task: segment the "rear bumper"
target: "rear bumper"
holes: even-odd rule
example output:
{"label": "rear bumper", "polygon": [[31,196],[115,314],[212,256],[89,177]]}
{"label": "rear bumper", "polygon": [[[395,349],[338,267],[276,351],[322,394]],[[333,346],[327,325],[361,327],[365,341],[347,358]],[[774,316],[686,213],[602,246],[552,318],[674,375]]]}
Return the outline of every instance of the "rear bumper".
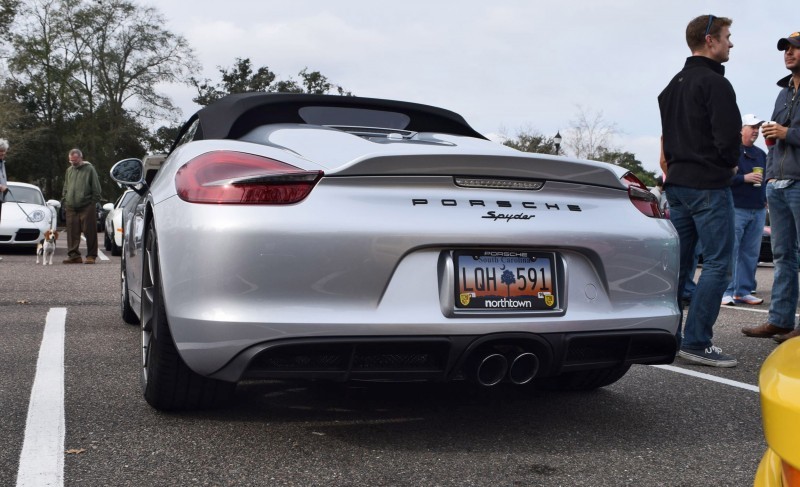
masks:
{"label": "rear bumper", "polygon": [[273,341],[248,348],[211,376],[219,380],[234,381],[246,379],[305,379],[338,381],[355,380],[419,380],[442,381],[468,379],[472,365],[490,354],[499,353],[511,358],[522,353],[534,353],[540,365],[536,377],[547,377],[578,370],[598,369],[631,364],[664,364],[673,362],[677,347],[674,335],[664,330],[626,331],[546,334],[520,333],[501,333],[477,336],[333,338],[305,338]]}

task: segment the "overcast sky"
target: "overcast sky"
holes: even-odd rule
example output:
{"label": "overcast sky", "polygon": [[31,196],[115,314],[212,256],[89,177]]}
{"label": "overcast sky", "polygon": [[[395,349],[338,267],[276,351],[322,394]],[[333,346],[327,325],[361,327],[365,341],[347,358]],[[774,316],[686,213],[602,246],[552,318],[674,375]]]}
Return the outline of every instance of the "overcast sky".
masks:
{"label": "overcast sky", "polygon": [[[460,113],[477,130],[486,135],[505,133],[513,137],[521,129],[531,129],[550,137],[560,130],[563,136],[582,107],[588,113],[602,112],[604,120],[615,124],[621,135],[615,141],[617,148],[635,153],[647,169],[657,171],[660,120],[656,97],[690,54],[685,42],[685,26],[691,18],[708,13],[732,18],[732,51],[726,74],[736,90],[740,112],[769,118],[778,92],[775,82],[787,74],[776,40],[800,29],[800,16],[793,1],[778,0],[767,3],[736,0],[673,0],[665,3],[642,0],[573,0],[569,2],[530,0],[407,0],[400,2],[349,0],[226,0],[139,0],[158,9],[167,19],[166,28],[187,38],[204,70],[199,77],[219,81],[218,67],[232,68],[235,58],[250,58],[255,67],[267,66],[281,78],[295,78],[303,68],[319,72],[357,96],[396,99],[439,106]],[[184,119],[200,108],[190,100],[196,94],[191,87],[169,86],[164,89],[183,111]]]}

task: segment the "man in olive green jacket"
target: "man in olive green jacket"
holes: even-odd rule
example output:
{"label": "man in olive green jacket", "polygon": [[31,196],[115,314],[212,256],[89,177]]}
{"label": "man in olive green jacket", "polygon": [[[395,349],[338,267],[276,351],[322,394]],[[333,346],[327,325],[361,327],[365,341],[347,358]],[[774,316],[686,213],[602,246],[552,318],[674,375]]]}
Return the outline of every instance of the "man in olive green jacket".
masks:
{"label": "man in olive green jacket", "polygon": [[[68,152],[70,165],[66,172],[62,198],[65,207],[68,250],[68,258],[62,262],[66,264],[73,264],[77,263],[94,264],[98,254],[98,239],[96,205],[101,199],[101,188],[98,176],[95,169],[91,163],[84,161],[82,152],[77,149],[73,149]],[[87,256],[84,262],[79,249],[81,233],[85,234],[87,249]]]}

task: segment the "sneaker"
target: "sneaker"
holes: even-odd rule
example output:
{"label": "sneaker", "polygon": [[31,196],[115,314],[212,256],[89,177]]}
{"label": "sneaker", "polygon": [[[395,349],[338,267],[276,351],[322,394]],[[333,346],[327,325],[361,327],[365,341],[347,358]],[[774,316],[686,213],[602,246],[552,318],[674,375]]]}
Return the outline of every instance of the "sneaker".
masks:
{"label": "sneaker", "polygon": [[82,258],[79,256],[75,257],[74,257],[66,259],[61,262],[64,264],[79,264],[83,262]]}
{"label": "sneaker", "polygon": [[746,296],[738,297],[734,297],[733,300],[737,303],[751,305],[758,305],[762,304],[764,300],[760,298],[754,296],[751,294]]}
{"label": "sneaker", "polygon": [[87,256],[87,257],[83,263],[86,264],[95,264],[95,258],[90,256]]}
{"label": "sneaker", "polygon": [[703,365],[718,367],[735,367],[738,363],[736,359],[732,357],[723,354],[721,348],[713,345],[704,349],[698,349],[682,348],[678,355],[688,361]]}
{"label": "sneaker", "polygon": [[724,295],[722,298],[721,304],[724,305],[735,306],[734,296]]}

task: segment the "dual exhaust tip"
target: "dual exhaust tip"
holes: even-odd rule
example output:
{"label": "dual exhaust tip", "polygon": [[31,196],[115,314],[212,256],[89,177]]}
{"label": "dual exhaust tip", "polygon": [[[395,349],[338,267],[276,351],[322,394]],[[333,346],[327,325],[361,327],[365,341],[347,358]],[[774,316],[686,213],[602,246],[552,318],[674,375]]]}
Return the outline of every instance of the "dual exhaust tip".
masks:
{"label": "dual exhaust tip", "polygon": [[499,353],[490,353],[477,362],[475,367],[474,378],[480,385],[488,387],[493,386],[497,384],[507,377],[514,384],[521,385],[526,384],[532,380],[538,371],[539,365],[539,360],[537,356],[529,352],[525,352],[509,358]]}

